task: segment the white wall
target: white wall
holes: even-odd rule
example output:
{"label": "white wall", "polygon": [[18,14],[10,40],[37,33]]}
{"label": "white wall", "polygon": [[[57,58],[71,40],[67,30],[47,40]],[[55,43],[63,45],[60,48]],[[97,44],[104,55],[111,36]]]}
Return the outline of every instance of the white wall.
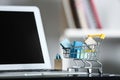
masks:
{"label": "white wall", "polygon": [[[105,29],[109,29],[116,30],[120,29],[120,0],[94,0],[94,1],[96,5],[97,10],[99,14],[100,19],[102,23],[102,25]],[[104,70],[105,72],[118,73],[120,74],[120,57],[119,59],[120,55],[120,38],[116,39],[105,39],[103,46],[101,50],[101,54],[102,52],[101,56],[104,61]]]}
{"label": "white wall", "polygon": [[119,27],[120,25],[120,0],[94,0],[94,1],[96,5],[97,10],[100,16],[100,18],[102,21],[101,20],[103,27],[109,29],[107,28],[114,29],[120,29]]}

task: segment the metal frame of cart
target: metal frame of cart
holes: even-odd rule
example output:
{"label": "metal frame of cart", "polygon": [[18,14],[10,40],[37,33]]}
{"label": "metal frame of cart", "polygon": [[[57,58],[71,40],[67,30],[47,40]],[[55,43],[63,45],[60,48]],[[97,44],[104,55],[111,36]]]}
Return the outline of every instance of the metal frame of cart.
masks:
{"label": "metal frame of cart", "polygon": [[[98,51],[98,50],[100,42],[98,42],[97,45],[91,44],[93,45],[89,45],[85,44],[84,46],[80,46],[68,48],[63,48],[64,52],[63,50],[63,54],[65,58],[69,58],[73,59],[73,60],[76,65],[76,66],[69,67],[68,69],[73,68],[76,70],[74,71],[79,71],[77,70],[83,68],[87,69],[88,73],[92,73],[93,68],[94,69],[97,69],[100,74],[102,74],[102,64],[99,60],[98,55],[97,57]],[[76,51],[71,53],[72,48],[74,51],[76,48],[81,50],[80,51],[78,54]],[[74,55],[73,54],[77,56],[77,58],[75,57],[76,58],[71,58],[70,55]],[[100,66],[96,67],[91,63],[96,63]],[[80,64],[79,66],[79,61],[83,63],[82,67]],[[89,48],[92,47],[94,48]]]}

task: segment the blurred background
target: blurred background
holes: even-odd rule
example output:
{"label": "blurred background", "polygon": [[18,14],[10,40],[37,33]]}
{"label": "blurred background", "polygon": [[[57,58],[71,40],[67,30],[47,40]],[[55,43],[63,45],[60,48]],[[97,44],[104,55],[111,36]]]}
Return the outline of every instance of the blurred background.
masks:
{"label": "blurred background", "polygon": [[[118,31],[120,28],[120,0],[95,0],[95,5],[98,12],[99,18],[103,27],[108,34],[108,38],[105,39],[100,48],[100,58],[103,63],[103,72],[111,73],[115,73],[120,74],[120,32]],[[46,38],[49,52],[51,60],[52,66],[53,69],[54,67],[54,62],[55,56],[57,53],[61,53],[60,48],[60,40],[61,36],[63,36],[66,29],[71,28],[67,19],[68,19],[67,16],[65,9],[66,9],[63,2],[63,0],[0,0],[0,5],[16,5],[35,6],[39,7],[40,11],[41,11],[42,19],[44,27],[45,33]],[[80,38],[78,37],[72,37],[71,40],[80,40]],[[77,29],[81,31],[81,28]],[[73,32],[75,32],[73,28],[72,31]],[[68,1],[69,0],[64,0],[64,1]],[[109,30],[110,29],[112,30]],[[89,30],[88,31],[89,33]]]}

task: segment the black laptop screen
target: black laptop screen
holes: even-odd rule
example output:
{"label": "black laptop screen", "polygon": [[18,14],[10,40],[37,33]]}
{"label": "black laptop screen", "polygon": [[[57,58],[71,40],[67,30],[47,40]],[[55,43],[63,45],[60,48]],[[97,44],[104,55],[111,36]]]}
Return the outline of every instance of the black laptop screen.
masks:
{"label": "black laptop screen", "polygon": [[34,13],[32,12],[14,12],[4,11],[0,11],[0,47],[1,45],[0,52],[0,64],[24,64],[29,63],[27,64],[32,63],[44,63],[44,61],[41,49],[39,38],[38,34],[35,20],[34,15]]}

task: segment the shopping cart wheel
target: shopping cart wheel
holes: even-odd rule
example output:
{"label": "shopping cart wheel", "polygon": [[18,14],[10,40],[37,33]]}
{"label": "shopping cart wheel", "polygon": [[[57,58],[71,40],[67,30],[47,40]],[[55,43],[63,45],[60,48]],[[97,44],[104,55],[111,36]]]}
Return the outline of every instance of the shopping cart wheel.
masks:
{"label": "shopping cart wheel", "polygon": [[98,71],[101,75],[103,73],[102,68],[99,68]]}
{"label": "shopping cart wheel", "polygon": [[92,69],[90,68],[86,70],[89,72],[87,73],[91,74],[92,73]]}

